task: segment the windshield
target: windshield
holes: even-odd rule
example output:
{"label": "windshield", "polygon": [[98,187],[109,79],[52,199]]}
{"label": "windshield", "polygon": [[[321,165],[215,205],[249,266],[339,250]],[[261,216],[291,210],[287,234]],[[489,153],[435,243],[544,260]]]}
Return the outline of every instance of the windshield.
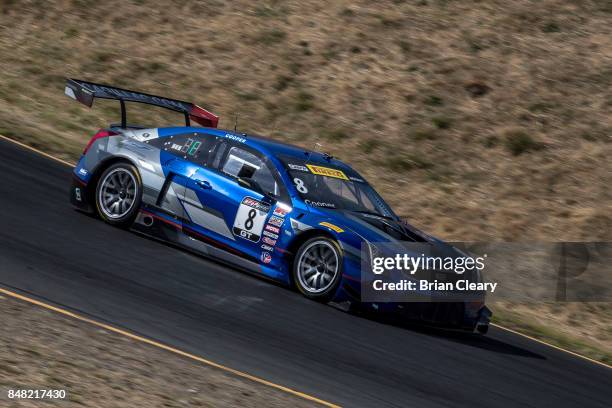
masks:
{"label": "windshield", "polygon": [[327,165],[314,164],[305,162],[300,162],[293,158],[281,158],[299,194],[306,204],[315,207],[337,210],[344,210],[376,215],[390,218],[394,218],[392,211],[370,185],[361,178],[358,174]]}

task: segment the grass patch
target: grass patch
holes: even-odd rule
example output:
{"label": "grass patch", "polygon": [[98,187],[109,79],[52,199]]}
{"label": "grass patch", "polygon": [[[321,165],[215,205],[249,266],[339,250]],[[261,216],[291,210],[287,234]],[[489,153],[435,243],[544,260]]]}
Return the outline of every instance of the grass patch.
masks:
{"label": "grass patch", "polygon": [[437,138],[437,134],[431,129],[420,129],[412,133],[412,138],[416,141],[422,141],[433,140]]}
{"label": "grass patch", "polygon": [[252,92],[236,91],[236,96],[243,100],[248,101],[255,101],[260,99],[260,95],[256,92]]}
{"label": "grass patch", "polygon": [[284,75],[279,75],[278,77],[277,75],[275,82],[273,86],[277,91],[281,91],[287,89],[293,81],[294,79],[291,77]]}
{"label": "grass patch", "polygon": [[499,139],[495,136],[488,136],[483,142],[484,147],[489,148],[493,148],[497,146],[499,142]]}
{"label": "grass patch", "polygon": [[287,36],[286,32],[279,29],[271,29],[269,30],[264,30],[259,33],[256,38],[257,42],[259,42],[265,45],[272,45],[280,43],[284,41]]}
{"label": "grass patch", "polygon": [[520,130],[515,130],[506,133],[505,138],[505,145],[508,150],[515,156],[531,151],[539,150],[543,148],[543,145],[530,136],[527,132]]}
{"label": "grass patch", "polygon": [[65,29],[64,33],[67,38],[73,38],[78,36],[79,34],[79,30],[76,28],[72,27]]}
{"label": "grass patch", "polygon": [[542,32],[547,33],[557,33],[561,31],[561,29],[557,22],[549,22],[542,27]]}
{"label": "grass patch", "polygon": [[432,122],[436,127],[437,128],[442,130],[446,130],[450,128],[452,123],[451,119],[450,119],[446,117],[433,117]]}
{"label": "grass patch", "polygon": [[367,154],[372,153],[379,144],[379,142],[375,139],[369,138],[371,139],[366,139],[361,141],[359,144],[359,149],[365,153]]}
{"label": "grass patch", "polygon": [[383,27],[388,28],[396,29],[400,28],[404,25],[403,24],[402,20],[397,18],[379,17],[379,22]]}
{"label": "grass patch", "polygon": [[418,169],[428,169],[433,167],[432,163],[428,161],[423,157],[411,154],[406,154],[404,155],[399,155],[390,157],[380,162],[380,165],[394,171],[401,172],[410,171]]}
{"label": "grass patch", "polygon": [[324,130],[321,134],[322,137],[330,141],[340,141],[348,138],[349,136],[345,131],[338,129],[334,129],[336,130]]}
{"label": "grass patch", "polygon": [[431,95],[427,97],[426,97],[424,101],[424,104],[428,106],[436,107],[443,106],[444,102],[442,98],[436,95]]}
{"label": "grass patch", "polygon": [[296,97],[295,107],[296,111],[301,112],[307,111],[311,110],[314,106],[314,96],[306,91],[299,91]]}
{"label": "grass patch", "polygon": [[554,105],[550,103],[544,102],[536,102],[528,106],[528,110],[533,113],[541,113],[546,112],[554,108]]}

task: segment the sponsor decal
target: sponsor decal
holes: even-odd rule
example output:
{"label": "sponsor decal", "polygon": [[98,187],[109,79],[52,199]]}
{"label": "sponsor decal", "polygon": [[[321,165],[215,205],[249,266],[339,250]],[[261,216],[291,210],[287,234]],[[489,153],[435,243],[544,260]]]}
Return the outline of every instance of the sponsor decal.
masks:
{"label": "sponsor decal", "polygon": [[309,172],[308,168],[302,165],[293,164],[289,163],[288,166],[290,169],[295,170],[306,172],[308,173]]}
{"label": "sponsor decal", "polygon": [[280,217],[272,215],[268,221],[268,223],[278,227],[282,226],[284,219]]}
{"label": "sponsor decal", "polygon": [[266,230],[277,234],[281,231],[280,230],[278,227],[273,226],[269,224],[268,223],[265,227]]}
{"label": "sponsor decal", "polygon": [[277,241],[268,237],[264,236],[262,239],[263,242],[271,246],[273,246],[275,245]]}
{"label": "sponsor decal", "polygon": [[232,230],[235,235],[254,242],[258,242],[261,238],[261,234],[263,230],[266,218],[270,209],[270,205],[262,202],[251,197],[245,197],[242,201],[238,209]]}
{"label": "sponsor decal", "polygon": [[263,244],[262,243],[261,248],[267,251],[273,251],[273,247],[265,244]]}
{"label": "sponsor decal", "polygon": [[262,252],[260,260],[265,264],[269,264],[271,262],[272,258],[269,252]]}
{"label": "sponsor decal", "polygon": [[263,231],[263,235],[269,237],[273,239],[278,239],[279,235],[268,231]]}
{"label": "sponsor decal", "polygon": [[78,172],[79,174],[83,176],[87,176],[88,175],[88,171],[86,169],[82,168],[80,168]]}
{"label": "sponsor decal", "polygon": [[246,142],[246,138],[231,134],[227,133],[222,136],[224,137],[231,140],[236,141],[240,143],[244,143]]}
{"label": "sponsor decal", "polygon": [[365,182],[363,179],[355,177],[349,177],[349,178],[351,181],[360,182],[362,183]]}
{"label": "sponsor decal", "polygon": [[82,201],[81,190],[81,189],[77,187],[74,191],[75,191],[75,196],[76,200],[80,202]]}
{"label": "sponsor decal", "polygon": [[270,205],[268,204],[252,198],[250,197],[245,197],[242,202],[244,204],[257,209],[261,211],[268,212],[270,209]]}
{"label": "sponsor decal", "polygon": [[279,217],[283,217],[291,210],[284,209],[277,206],[274,210],[273,213],[273,214],[279,216]]}
{"label": "sponsor decal", "polygon": [[341,228],[335,225],[328,222],[320,222],[319,225],[324,226],[338,233],[341,233],[345,231]]}
{"label": "sponsor decal", "polygon": [[307,200],[304,200],[306,204],[313,206],[320,207],[332,208],[336,208],[336,205],[332,203],[328,203],[324,202],[314,201],[306,199]]}
{"label": "sponsor decal", "polygon": [[347,176],[340,170],[326,167],[307,164],[308,169],[314,174],[335,178],[346,180],[349,180]]}

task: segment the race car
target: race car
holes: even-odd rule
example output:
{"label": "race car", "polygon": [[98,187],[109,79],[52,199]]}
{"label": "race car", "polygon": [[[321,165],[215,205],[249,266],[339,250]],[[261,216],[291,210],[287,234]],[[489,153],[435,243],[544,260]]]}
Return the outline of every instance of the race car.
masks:
{"label": "race car", "polygon": [[[240,269],[266,277],[296,289],[310,299],[383,313],[400,314],[408,319],[455,329],[486,333],[491,312],[484,304],[484,297],[469,301],[412,303],[363,301],[361,294],[364,253],[379,248],[379,243],[409,242],[444,244],[439,240],[426,234],[401,220],[364,178],[349,166],[327,154],[236,131],[217,129],[218,116],[192,103],[74,79],[67,79],[65,95],[90,107],[96,98],[118,100],[121,108],[121,123],[99,130],[88,143],[74,170],[70,194],[70,202],[80,210],[97,214],[105,222],[164,240]],[[159,128],[127,124],[126,102],[148,104],[178,112],[184,117],[185,126]],[[203,127],[191,126],[192,120]]]}

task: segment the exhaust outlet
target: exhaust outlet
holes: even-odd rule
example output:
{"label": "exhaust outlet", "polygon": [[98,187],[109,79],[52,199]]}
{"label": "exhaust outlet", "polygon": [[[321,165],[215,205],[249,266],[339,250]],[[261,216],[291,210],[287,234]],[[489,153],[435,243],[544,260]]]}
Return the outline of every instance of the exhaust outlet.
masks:
{"label": "exhaust outlet", "polygon": [[153,217],[149,216],[144,216],[143,219],[143,224],[147,227],[149,227],[153,225],[154,221]]}

